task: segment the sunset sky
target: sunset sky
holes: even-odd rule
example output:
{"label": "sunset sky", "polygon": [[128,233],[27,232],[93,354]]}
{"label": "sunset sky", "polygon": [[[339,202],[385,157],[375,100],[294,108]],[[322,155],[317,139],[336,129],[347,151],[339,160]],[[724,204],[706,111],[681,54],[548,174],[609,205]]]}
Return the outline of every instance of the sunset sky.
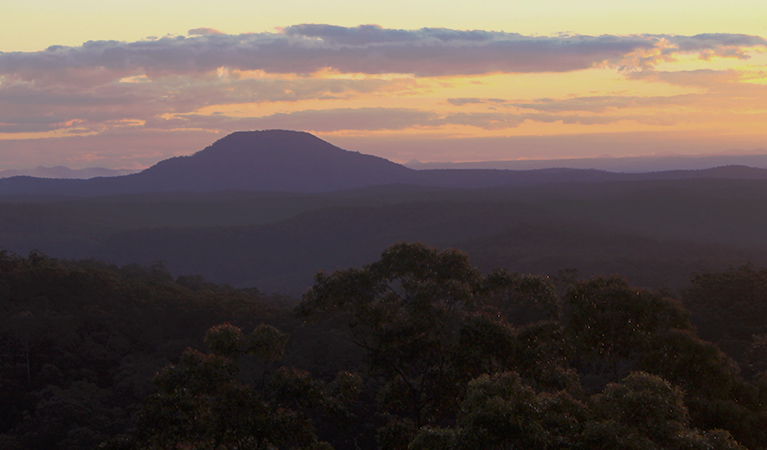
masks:
{"label": "sunset sky", "polygon": [[105,2],[101,0],[27,0],[0,5],[0,169],[61,165],[72,167],[143,168],[168,157],[192,153],[233,131],[280,128],[309,131],[345,149],[375,154],[396,161],[466,161],[681,154],[767,153],[767,3],[763,0],[689,0],[628,2],[601,0],[482,1],[478,3],[428,0],[390,0],[385,2],[284,0],[280,2],[143,0]]}

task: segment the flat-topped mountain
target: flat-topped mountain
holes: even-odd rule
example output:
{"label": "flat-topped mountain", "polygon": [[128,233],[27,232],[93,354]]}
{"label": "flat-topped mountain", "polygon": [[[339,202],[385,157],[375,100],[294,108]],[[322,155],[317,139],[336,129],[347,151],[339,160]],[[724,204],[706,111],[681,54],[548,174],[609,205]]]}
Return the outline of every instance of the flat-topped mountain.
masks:
{"label": "flat-topped mountain", "polygon": [[31,177],[13,177],[0,180],[0,195],[98,196],[158,192],[210,192],[231,190],[265,192],[328,192],[393,184],[459,188],[476,188],[509,185],[534,185],[569,182],[595,182],[706,178],[767,178],[767,170],[741,167],[732,167],[703,170],[658,172],[638,174],[615,173],[590,169],[491,170],[487,169],[414,170],[379,157],[341,149],[308,133],[282,130],[234,132],[195,154],[167,159],[139,173],[115,177],[100,177],[84,180],[44,179]]}
{"label": "flat-topped mountain", "polygon": [[230,190],[312,192],[342,190],[405,181],[412,170],[382,158],[341,149],[308,133],[282,130],[237,132],[224,137],[205,149],[190,156],[175,157],[161,162],[135,176],[134,179],[150,190],[159,191],[177,190],[196,191]]}
{"label": "flat-topped mountain", "polygon": [[414,170],[379,157],[341,149],[308,133],[282,130],[265,130],[233,133],[217,141],[203,150],[189,156],[174,157],[160,162],[142,172],[125,176],[84,180],[41,179],[30,177],[14,177],[0,180],[0,194],[61,195],[90,196],[151,192],[206,192],[232,190],[271,192],[325,192],[404,182],[409,182]]}

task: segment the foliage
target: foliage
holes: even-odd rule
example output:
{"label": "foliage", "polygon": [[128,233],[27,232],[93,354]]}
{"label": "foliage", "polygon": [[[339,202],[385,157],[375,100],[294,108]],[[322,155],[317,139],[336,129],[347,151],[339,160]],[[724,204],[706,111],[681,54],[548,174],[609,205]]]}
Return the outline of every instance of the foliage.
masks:
{"label": "foliage", "polygon": [[468,311],[474,309],[482,278],[478,271],[469,264],[466,256],[454,251],[440,252],[422,245],[398,244],[386,250],[379,261],[363,268],[340,271],[331,275],[317,274],[315,286],[305,295],[299,307],[299,314],[307,317],[315,313],[337,311],[349,317],[348,328],[355,343],[369,352],[371,370],[385,381],[379,393],[380,402],[389,411],[412,421],[414,427],[438,422],[456,411],[459,392],[453,391],[458,385],[458,376],[451,361],[451,350],[456,344],[457,331]]}
{"label": "foliage", "polygon": [[134,265],[119,267],[93,261],[63,261],[35,252],[26,257],[0,251],[0,405],[0,433],[9,448],[40,449],[92,449],[100,442],[130,430],[135,422],[135,415],[145,397],[154,391],[150,377],[188,346],[199,345],[202,332],[215,323],[234,317],[246,324],[256,316],[264,320],[276,313],[273,301],[254,290],[239,290],[187,277],[175,279],[159,264],[147,268]]}
{"label": "foliage", "polygon": [[759,337],[767,333],[767,269],[757,269],[749,264],[721,272],[711,272],[697,273],[692,277],[691,284],[684,292],[685,305],[692,311],[692,319],[698,327],[701,337],[717,344],[737,360],[742,362],[749,375],[753,375],[763,370],[765,359],[757,356],[761,343]]}
{"label": "foliage", "polygon": [[[752,339],[741,360],[733,360],[720,346],[700,338],[701,311],[758,311],[758,270],[740,269],[734,274],[706,274],[685,295],[698,298],[695,329],[681,303],[665,294],[634,287],[618,276],[566,281],[555,287],[550,278],[496,271],[485,276],[460,252],[404,243],[387,248],[379,260],[363,267],[319,274],[295,311],[300,321],[289,315],[285,299],[268,298],[254,290],[241,290],[209,283],[198,277],[172,277],[162,265],[116,267],[92,261],[61,261],[36,252],[25,258],[7,253],[0,255],[1,402],[11,407],[0,410],[0,447],[12,449],[89,449],[102,442],[105,449],[367,448],[396,449],[676,449],[764,449],[767,441],[767,376],[757,368],[764,366],[761,334]],[[728,300],[733,292],[751,300],[748,309]],[[740,375],[746,361],[747,380]]]}
{"label": "foliage", "polygon": [[[179,365],[170,365],[157,374],[154,381],[159,391],[147,400],[139,422],[135,440],[131,445],[139,449],[196,448],[207,449],[293,449],[323,448],[315,433],[311,420],[302,412],[302,408],[318,407],[325,402],[326,393],[322,384],[312,379],[307,372],[282,367],[274,376],[268,393],[240,381],[241,369],[237,361],[249,354],[258,354],[265,346],[271,350],[267,354],[281,353],[285,335],[279,332],[271,333],[273,341],[267,342],[263,332],[257,333],[259,345],[247,345],[240,329],[229,324],[222,324],[207,330],[206,341],[214,353],[205,354],[189,349],[183,353]],[[257,331],[269,326],[262,325]]]}
{"label": "foliage", "polygon": [[564,329],[577,349],[584,363],[597,364],[605,364],[609,369],[607,381],[615,381],[623,376],[636,366],[636,357],[646,352],[653,337],[671,330],[688,330],[692,328],[685,311],[679,302],[655,292],[632,288],[625,279],[617,277],[593,279],[577,283],[571,288],[566,296],[567,315]]}
{"label": "foliage", "polygon": [[[319,276],[298,307],[300,317],[315,318],[330,314],[346,322],[350,339],[368,352],[369,375],[380,382],[371,386],[378,400],[374,406],[386,419],[377,425],[380,448],[575,448],[714,448],[739,448],[729,433],[715,430],[724,424],[751,442],[755,441],[727,420],[700,420],[708,409],[699,401],[742,401],[748,393],[734,363],[715,347],[696,338],[688,314],[679,301],[660,293],[633,287],[620,277],[598,278],[572,283],[561,304],[551,283],[545,279],[497,271],[484,278],[471,268],[466,258],[451,251],[441,252],[416,244],[399,244],[389,248],[375,264]],[[748,417],[760,414],[746,407]]]}

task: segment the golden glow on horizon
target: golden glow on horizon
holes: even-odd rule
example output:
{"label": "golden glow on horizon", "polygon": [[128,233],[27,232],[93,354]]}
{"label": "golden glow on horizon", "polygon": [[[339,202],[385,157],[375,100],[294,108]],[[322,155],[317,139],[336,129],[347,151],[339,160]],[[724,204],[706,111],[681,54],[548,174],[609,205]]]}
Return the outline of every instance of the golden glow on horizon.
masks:
{"label": "golden glow on horizon", "polygon": [[[667,97],[702,93],[706,90],[696,86],[675,86],[665,83],[649,81],[628,81],[612,70],[600,69],[592,69],[568,74],[545,73],[541,74],[495,74],[482,76],[423,78],[416,81],[416,87],[399,92],[395,90],[361,94],[355,94],[335,99],[292,101],[282,101],[206,106],[193,112],[200,115],[222,114],[234,117],[265,117],[275,114],[287,114],[308,110],[316,111],[342,109],[383,108],[402,108],[433,111],[439,114],[497,112],[508,114],[527,112],[534,113],[531,109],[513,103],[530,102],[544,98],[565,100],[578,97]],[[551,124],[528,124],[503,131],[481,130],[474,127],[459,127],[463,136],[468,128],[474,134],[543,134],[553,132],[561,134],[603,132],[602,128],[595,125],[563,125],[561,131]],[[649,124],[631,124],[631,115],[639,110],[651,116],[656,115],[653,105],[625,109],[619,114],[627,116],[624,123],[610,125],[621,131],[646,130]],[[365,79],[369,78],[413,80],[413,77],[394,74],[369,77],[363,74],[338,74],[330,72],[321,72],[319,78]],[[497,99],[497,102],[466,104],[457,107],[448,103],[448,99],[462,98]],[[436,128],[449,133],[452,128],[445,126]],[[431,130],[436,127],[419,127],[417,131]],[[581,113],[587,117],[599,117],[594,113]],[[398,129],[393,131],[400,133],[405,130]]]}
{"label": "golden glow on horizon", "polygon": [[[536,36],[611,34],[617,36],[664,34],[667,39],[616,58],[587,60],[586,65],[559,66],[534,73],[489,73],[461,76],[435,76],[404,73],[348,73],[328,67],[309,74],[237,69],[215,59],[212,67],[189,60],[190,70],[173,68],[155,73],[140,64],[114,75],[120,69],[71,66],[56,74],[68,83],[63,89],[50,79],[22,80],[23,75],[0,75],[0,87],[18,89],[0,101],[0,140],[25,140],[97,135],[151,127],[153,132],[169,134],[188,131],[219,133],[231,131],[228,127],[292,126],[326,136],[378,138],[401,136],[416,138],[589,135],[674,132],[682,139],[706,136],[762,136],[767,106],[767,50],[763,47],[722,45],[694,53],[679,53],[672,35],[690,36],[701,33],[733,33],[767,37],[767,4],[762,0],[733,0],[729,2],[647,0],[631,4],[609,0],[544,0],[522,3],[505,0],[487,0],[481,5],[441,0],[391,0],[382,4],[343,0],[289,0],[266,4],[243,0],[223,0],[217,3],[187,0],[141,0],[106,2],[99,0],[28,0],[0,6],[0,52],[35,52],[55,44],[78,46],[88,40],[140,41],[149,37],[179,36],[201,27],[228,33],[279,33],[280,27],[308,23],[354,27],[363,24],[378,24],[386,28],[416,30],[425,27],[498,31]],[[14,95],[37,84],[40,89],[28,104],[17,104]],[[52,110],[35,116],[34,104],[41,96],[51,96]],[[17,124],[8,119],[14,107],[20,110]],[[333,115],[340,117],[335,129],[330,122]],[[595,62],[592,69],[573,70]],[[412,121],[393,117],[398,112]],[[457,73],[437,70],[427,73]],[[115,103],[102,107],[100,101]]]}

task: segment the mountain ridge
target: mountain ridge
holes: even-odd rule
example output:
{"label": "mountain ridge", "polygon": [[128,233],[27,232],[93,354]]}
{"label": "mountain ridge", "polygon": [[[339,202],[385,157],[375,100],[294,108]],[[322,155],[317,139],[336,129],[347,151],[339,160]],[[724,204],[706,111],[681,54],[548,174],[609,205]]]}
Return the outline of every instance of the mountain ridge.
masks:
{"label": "mountain ridge", "polygon": [[202,192],[233,191],[319,193],[397,184],[454,188],[480,188],[509,185],[534,185],[569,182],[602,182],[702,178],[734,178],[767,179],[767,170],[738,166],[731,166],[702,170],[637,173],[617,173],[593,169],[557,168],[525,170],[474,169],[449,169],[415,170],[380,157],[342,149],[306,132],[284,130],[237,131],[218,140],[204,149],[190,155],[166,159],[138,173],[114,177],[97,177],[84,180],[46,179],[22,176],[0,179],[0,196],[18,195],[87,197],[158,192]]}
{"label": "mountain ridge", "polygon": [[683,170],[697,170],[732,165],[739,165],[763,169],[767,167],[767,149],[758,149],[760,153],[738,154],[694,155],[676,155],[578,158],[554,159],[495,160],[466,162],[422,162],[414,159],[403,164],[407,167],[417,170],[446,169],[487,169],[510,170],[531,170],[558,167],[576,169],[595,169],[613,172],[634,173],[642,173],[660,171]]}
{"label": "mountain ridge", "polygon": [[37,178],[72,179],[86,179],[98,177],[110,177],[127,175],[138,171],[127,169],[112,169],[101,167],[92,167],[77,169],[61,166],[45,167],[47,166],[38,166],[33,168],[10,169],[0,170],[0,178],[7,178],[19,176],[29,176]]}

